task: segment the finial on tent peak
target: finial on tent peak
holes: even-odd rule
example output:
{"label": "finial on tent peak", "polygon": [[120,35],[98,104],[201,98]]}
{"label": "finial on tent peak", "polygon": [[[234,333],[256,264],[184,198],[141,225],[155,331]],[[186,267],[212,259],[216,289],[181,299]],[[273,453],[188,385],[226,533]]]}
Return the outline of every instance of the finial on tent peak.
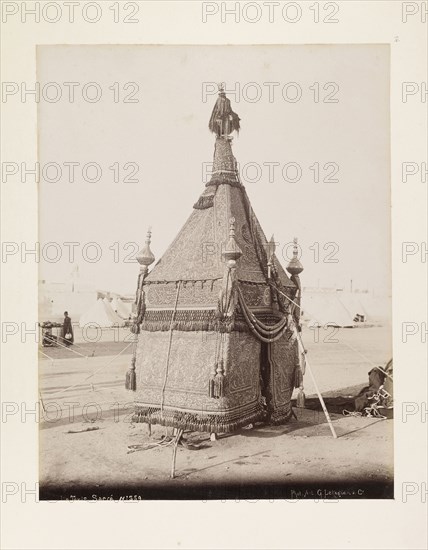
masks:
{"label": "finial on tent peak", "polygon": [[294,237],[293,242],[293,257],[289,263],[287,267],[287,271],[292,275],[297,275],[302,272],[304,268],[298,258],[298,252],[299,248],[298,241],[297,237]]}
{"label": "finial on tent peak", "polygon": [[240,117],[232,110],[230,101],[226,96],[225,87],[225,83],[223,82],[218,83],[218,93],[219,95],[214,106],[209,123],[209,127],[210,131],[216,134],[218,138],[222,138],[229,141],[231,140],[230,135],[234,130],[239,134],[240,126]]}
{"label": "finial on tent peak", "polygon": [[268,261],[271,261],[276,249],[276,244],[274,239],[274,235],[272,234],[270,241],[267,244],[267,250],[266,250],[268,258]]}
{"label": "finial on tent peak", "polygon": [[146,268],[150,265],[155,261],[155,257],[152,252],[150,248],[152,231],[151,230],[151,226],[149,226],[146,237],[145,245],[141,251],[137,254],[136,258],[138,262],[141,266],[145,266]]}

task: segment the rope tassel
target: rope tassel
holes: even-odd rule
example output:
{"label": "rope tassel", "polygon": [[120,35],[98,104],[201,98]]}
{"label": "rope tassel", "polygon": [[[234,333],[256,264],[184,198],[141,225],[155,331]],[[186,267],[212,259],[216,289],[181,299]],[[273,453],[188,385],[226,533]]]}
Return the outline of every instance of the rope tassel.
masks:
{"label": "rope tassel", "polygon": [[126,374],[125,387],[127,390],[136,391],[136,359],[135,352],[132,358],[131,365]]}
{"label": "rope tassel", "polygon": [[218,399],[224,396],[224,381],[225,375],[224,377],[223,361],[216,367],[216,374],[210,379],[209,384],[209,397]]}
{"label": "rope tassel", "polygon": [[209,397],[217,399],[224,397],[224,375],[222,374],[216,374],[209,382]]}
{"label": "rope tassel", "polygon": [[297,394],[296,404],[298,408],[305,408],[305,394],[303,388],[303,386],[300,386],[298,396]]}
{"label": "rope tassel", "polygon": [[304,380],[305,364],[305,358],[303,353],[299,355],[300,362],[296,366],[295,372],[294,383],[294,388],[299,388],[299,392],[296,399],[296,406],[299,408],[305,408],[305,397],[303,381]]}
{"label": "rope tassel", "polygon": [[125,388],[132,391],[136,391],[136,374],[135,370],[129,369],[126,374]]}

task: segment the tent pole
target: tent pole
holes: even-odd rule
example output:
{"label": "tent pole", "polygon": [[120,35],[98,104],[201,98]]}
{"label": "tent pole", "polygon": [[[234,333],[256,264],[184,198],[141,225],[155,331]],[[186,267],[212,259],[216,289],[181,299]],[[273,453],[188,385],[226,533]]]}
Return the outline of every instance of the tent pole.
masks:
{"label": "tent pole", "polygon": [[175,476],[175,470],[176,458],[177,448],[180,440],[183,433],[183,429],[177,429],[174,442],[173,445],[173,452],[171,468],[171,474],[170,476],[173,480]]}
{"label": "tent pole", "polygon": [[305,354],[305,362],[307,367],[313,383],[324,413],[332,434],[335,439],[337,439],[337,435],[336,433],[330,417],[324,401],[315,379],[314,375],[310,366],[309,362],[306,357],[306,352],[303,345],[300,334],[297,332],[298,341],[301,348],[301,352]]}
{"label": "tent pole", "polygon": [[[317,394],[325,415],[332,434],[335,439],[337,439],[337,435],[328,412],[324,401],[317,384],[311,368],[309,362],[306,357],[306,351],[304,347],[301,335],[295,327],[295,330],[298,343],[301,348],[301,353],[305,353],[305,362],[314,385]],[[295,305],[299,308],[299,304],[290,299],[286,294],[281,291],[278,292],[284,296],[287,300]]]}

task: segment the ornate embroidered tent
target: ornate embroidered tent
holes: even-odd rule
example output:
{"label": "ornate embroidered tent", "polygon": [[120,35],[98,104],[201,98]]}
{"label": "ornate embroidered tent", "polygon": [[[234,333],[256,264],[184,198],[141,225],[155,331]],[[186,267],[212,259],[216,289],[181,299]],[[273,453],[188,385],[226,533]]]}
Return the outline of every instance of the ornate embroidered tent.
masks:
{"label": "ornate embroidered tent", "polygon": [[136,391],[134,421],[212,432],[229,432],[261,419],[274,423],[286,422],[291,414],[291,397],[294,387],[301,385],[302,378],[295,330],[299,328],[300,273],[302,269],[295,246],[293,259],[288,266],[289,278],[276,257],[273,238],[268,242],[252,209],[244,187],[240,181],[236,161],[232,153],[230,133],[240,129],[239,119],[221,87],[209,124],[210,129],[216,136],[212,177],[194,206],[191,215],[168,249],[148,275],[148,266],[155,260],[150,248],[150,232],[145,246],[137,258],[141,265],[136,298],[137,314],[132,331],[138,335],[131,367],[127,374],[127,388]]}

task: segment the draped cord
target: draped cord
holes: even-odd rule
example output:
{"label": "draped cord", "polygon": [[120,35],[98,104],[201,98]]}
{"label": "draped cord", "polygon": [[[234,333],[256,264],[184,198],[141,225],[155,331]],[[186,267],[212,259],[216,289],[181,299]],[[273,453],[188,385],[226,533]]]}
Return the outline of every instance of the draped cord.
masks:
{"label": "draped cord", "polygon": [[266,343],[274,342],[280,339],[285,333],[288,327],[287,321],[287,317],[284,316],[280,323],[280,326],[271,331],[267,331],[258,327],[250,316],[251,314],[255,320],[255,316],[251,313],[246,305],[239,286],[238,287],[238,295],[239,303],[241,307],[244,317],[250,329],[257,338],[262,341]]}

